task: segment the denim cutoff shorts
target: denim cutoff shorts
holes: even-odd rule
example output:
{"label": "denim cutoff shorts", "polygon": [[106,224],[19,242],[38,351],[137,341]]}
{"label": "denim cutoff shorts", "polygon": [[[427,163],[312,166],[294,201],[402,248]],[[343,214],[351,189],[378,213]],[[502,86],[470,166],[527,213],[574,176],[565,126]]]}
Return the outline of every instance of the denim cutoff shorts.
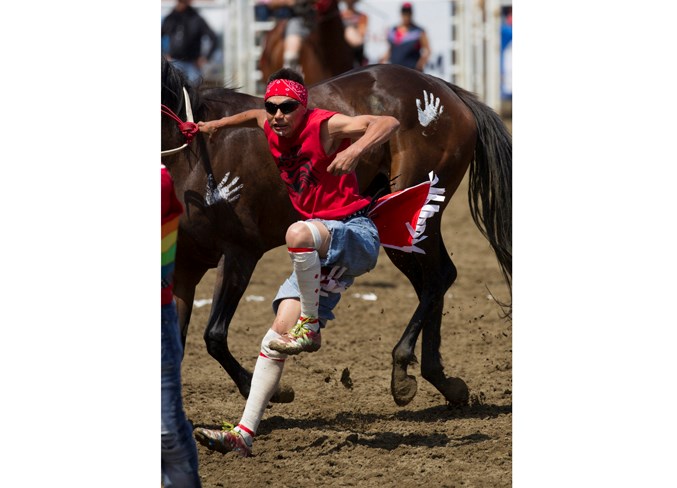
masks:
{"label": "denim cutoff shorts", "polygon": [[[315,219],[308,219],[309,222],[318,221],[326,226],[330,234],[330,244],[326,258],[321,259],[322,274],[325,275],[335,266],[347,268],[339,280],[346,289],[353,283],[355,278],[373,269],[376,265],[379,253],[380,241],[377,229],[371,219],[365,216],[359,216],[346,221]],[[329,292],[326,296],[320,295],[319,304],[319,316],[321,328],[325,326],[327,320],[331,320],[335,318],[333,310],[341,297],[340,293]],[[280,287],[272,305],[275,314],[281,300],[288,298],[300,298],[295,272],[290,275]]]}

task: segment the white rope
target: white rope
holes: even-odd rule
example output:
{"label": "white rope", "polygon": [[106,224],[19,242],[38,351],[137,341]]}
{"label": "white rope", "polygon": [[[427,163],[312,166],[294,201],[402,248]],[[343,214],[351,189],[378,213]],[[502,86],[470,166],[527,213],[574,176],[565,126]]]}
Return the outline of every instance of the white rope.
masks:
{"label": "white rope", "polygon": [[[184,98],[186,104],[187,122],[194,122],[192,110],[188,93],[185,87],[183,87]],[[187,147],[189,143],[184,143],[183,145],[177,148],[172,149],[163,151],[160,152],[162,156],[175,154],[181,151]]]}
{"label": "white rope", "polygon": [[187,120],[189,122],[194,122],[193,117],[191,105],[188,93],[185,87],[183,87],[183,91],[186,104]]}

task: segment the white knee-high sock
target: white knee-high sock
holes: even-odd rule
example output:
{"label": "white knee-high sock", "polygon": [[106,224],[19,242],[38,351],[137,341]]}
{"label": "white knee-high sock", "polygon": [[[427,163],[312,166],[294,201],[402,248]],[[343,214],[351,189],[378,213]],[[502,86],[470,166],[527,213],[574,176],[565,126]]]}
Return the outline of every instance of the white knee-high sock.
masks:
{"label": "white knee-high sock", "polygon": [[250,438],[254,436],[270,399],[276,391],[283,371],[286,355],[269,349],[268,345],[271,340],[281,338],[280,334],[269,328],[261,343],[261,350],[255,366],[252,378],[250,392],[239,424],[236,429],[242,434],[245,439]]}
{"label": "white knee-high sock", "polygon": [[319,302],[320,274],[321,273],[320,258],[318,252],[311,248],[288,248],[292,261],[300,292],[301,314],[304,317],[318,318]]}

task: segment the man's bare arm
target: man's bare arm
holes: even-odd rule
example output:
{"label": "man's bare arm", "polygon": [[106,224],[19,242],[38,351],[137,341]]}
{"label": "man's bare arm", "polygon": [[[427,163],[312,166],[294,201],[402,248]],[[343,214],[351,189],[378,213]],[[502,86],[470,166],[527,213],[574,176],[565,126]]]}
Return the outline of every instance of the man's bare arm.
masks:
{"label": "man's bare arm", "polygon": [[360,156],[365,152],[388,141],[399,127],[399,121],[391,116],[383,116],[365,115],[350,117],[342,114],[338,114],[328,119],[328,137],[332,140],[348,138],[357,140],[347,148],[336,155],[334,160],[326,170],[331,173],[337,175],[347,174],[355,170]]}
{"label": "man's bare arm", "polygon": [[205,122],[201,121],[198,122],[198,127],[201,132],[209,134],[210,138],[218,129],[225,127],[249,127],[254,128],[258,127],[262,129],[266,120],[266,112],[262,109],[254,109],[242,112],[215,120]]}

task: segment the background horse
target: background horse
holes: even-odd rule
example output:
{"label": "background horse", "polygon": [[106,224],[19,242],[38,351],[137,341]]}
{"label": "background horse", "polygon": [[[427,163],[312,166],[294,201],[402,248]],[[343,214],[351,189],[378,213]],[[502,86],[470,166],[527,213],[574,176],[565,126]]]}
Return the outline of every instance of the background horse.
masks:
{"label": "background horse", "polygon": [[[400,122],[400,127],[390,141],[360,158],[357,171],[362,193],[367,195],[404,189],[427,180],[429,171],[434,171],[446,193],[439,211],[427,220],[426,239],[419,243],[425,254],[386,249],[387,255],[412,284],[420,302],[392,354],[391,392],[397,405],[406,405],[414,398],[417,388],[416,379],[407,373],[408,366],[416,361],[413,349],[422,331],[421,374],[453,405],[468,403],[469,391],[463,379],[445,376],[439,351],[441,321],[445,292],[456,279],[457,271],[445,247],[440,230],[442,213],[469,167],[469,199],[472,217],[494,250],[509,287],[511,280],[511,255],[512,153],[511,136],[496,113],[467,91],[435,77],[395,65],[376,65],[354,70],[309,88],[309,104],[349,114],[393,114]],[[299,218],[290,202],[261,130],[245,128],[235,128],[218,131],[209,143],[200,133],[188,149],[162,159],[175,179],[177,194],[187,208],[180,222],[174,288],[185,342],[196,286],[208,268],[218,267],[217,284],[204,337],[209,354],[223,366],[246,398],[249,393],[251,373],[243,368],[228,350],[228,327],[259,259],[266,251],[283,244],[286,228]],[[263,99],[217,87],[198,92],[187,87],[195,121],[216,119],[242,110],[263,107]],[[162,103],[186,120],[186,103],[181,91],[186,84],[179,72],[163,59],[162,74]],[[174,120],[162,116],[162,149],[179,147],[185,140]],[[440,108],[435,117],[420,99],[429,95]],[[280,390],[272,401],[290,401],[293,392]]]}
{"label": "background horse", "polygon": [[[300,0],[296,8],[302,9],[304,21],[310,26],[310,33],[302,42],[299,59],[306,84],[310,85],[347,71],[353,68],[353,53],[344,36],[344,26],[340,13],[337,0]],[[265,35],[264,46],[259,63],[259,67],[262,73],[262,78],[265,82],[272,73],[283,67],[284,36],[287,20],[285,19],[277,22],[273,28]]]}

